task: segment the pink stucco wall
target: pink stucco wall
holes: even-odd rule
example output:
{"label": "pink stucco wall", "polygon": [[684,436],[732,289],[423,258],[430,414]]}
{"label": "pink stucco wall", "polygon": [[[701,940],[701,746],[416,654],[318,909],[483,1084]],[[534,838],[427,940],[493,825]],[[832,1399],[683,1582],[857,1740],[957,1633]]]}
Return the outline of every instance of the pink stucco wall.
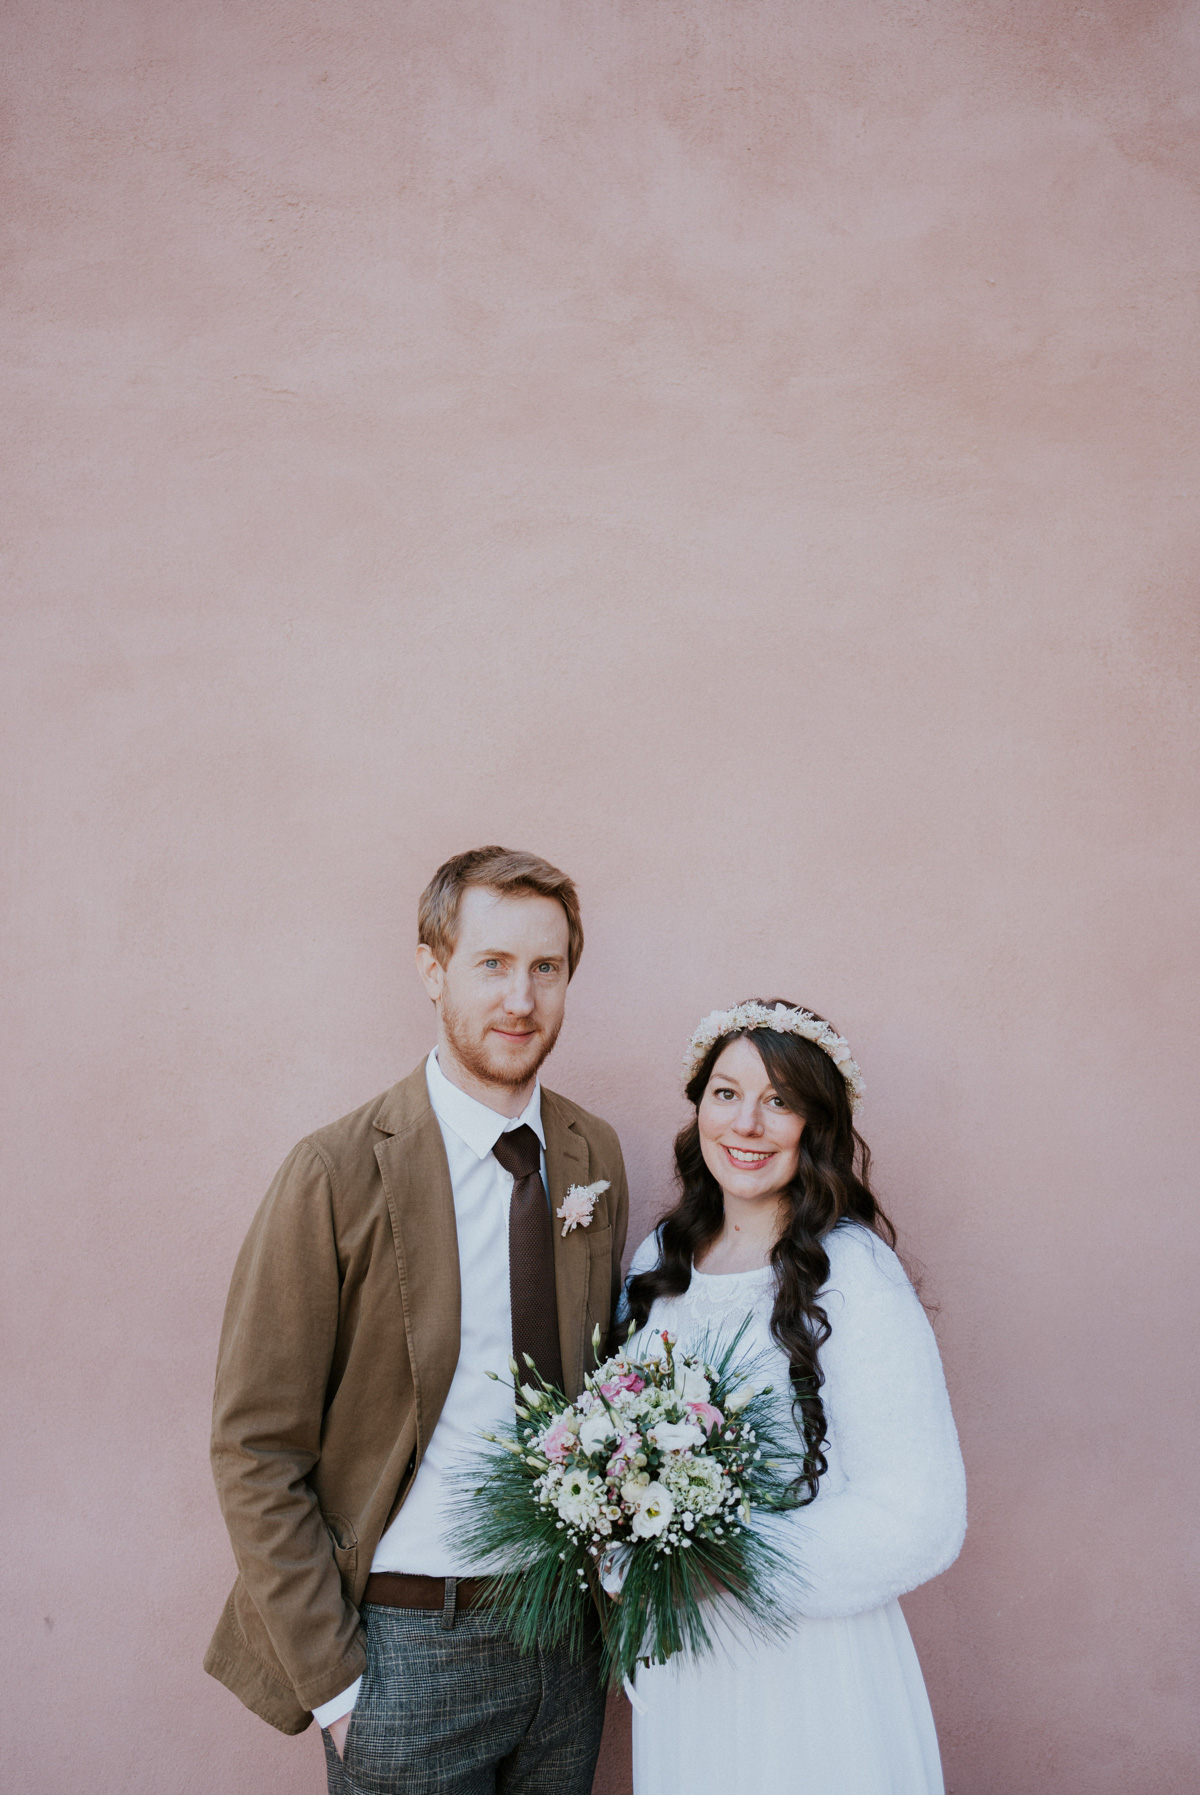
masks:
{"label": "pink stucco wall", "polygon": [[[230,1262],[264,1185],[294,1138],[405,1074],[430,1040],[410,957],[416,893],[442,856],[485,839],[534,847],[573,870],[585,898],[588,945],[551,1079],[620,1126],[643,1228],[665,1197],[680,1044],[700,1012],[742,994],[776,990],[820,1005],[851,1038],[871,1085],[864,1116],[886,1198],[928,1277],[972,1480],[972,1532],[959,1565],[908,1603],[956,1795],[1174,1795],[1196,1786],[1195,1564],[1184,1548],[1200,1472],[1185,1391],[1194,1299],[1195,776],[1200,10],[1162,0],[1084,8],[1022,0],[251,0],[11,0],[0,28],[8,99],[3,407],[13,452],[4,508],[10,1012],[5,1037],[4,1785],[31,1795],[312,1795],[323,1786],[315,1735],[282,1740],[199,1670],[231,1566],[205,1460],[211,1363]],[[617,1736],[600,1781],[624,1789]]]}

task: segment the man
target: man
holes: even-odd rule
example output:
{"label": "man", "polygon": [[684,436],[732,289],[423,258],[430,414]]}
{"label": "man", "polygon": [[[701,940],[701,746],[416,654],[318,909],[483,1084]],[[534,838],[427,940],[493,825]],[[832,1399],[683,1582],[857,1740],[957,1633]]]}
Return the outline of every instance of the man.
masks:
{"label": "man", "polygon": [[[511,1390],[487,1377],[527,1351],[545,1376],[576,1396],[591,1362],[593,1329],[610,1334],[627,1219],[627,1184],[618,1140],[610,1126],[539,1085],[538,1070],[556,1042],[583,936],[573,882],[541,858],[491,846],[456,856],[439,869],[419,902],[417,968],[435,1008],[437,1045],[425,1063],[384,1095],[302,1141],[284,1163],[255,1218],[235,1268],[220,1345],[211,1458],[239,1574],[206,1658],[206,1668],[280,1731],[296,1733],[318,1718],[332,1793],[581,1795],[590,1790],[603,1716],[594,1656],[573,1664],[562,1651],[519,1657],[480,1598],[482,1570],[456,1546],[450,1524],[457,1469],[511,1410]],[[552,1216],[571,1186],[605,1182],[588,1224],[565,1231]]]}

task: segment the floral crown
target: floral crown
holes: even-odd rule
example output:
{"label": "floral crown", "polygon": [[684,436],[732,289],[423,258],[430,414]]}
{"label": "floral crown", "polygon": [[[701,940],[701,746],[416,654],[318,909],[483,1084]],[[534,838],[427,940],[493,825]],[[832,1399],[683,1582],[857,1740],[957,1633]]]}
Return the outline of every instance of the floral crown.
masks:
{"label": "floral crown", "polygon": [[806,1010],[778,1004],[773,1008],[750,1000],[726,1010],[714,1010],[699,1025],[691,1037],[684,1058],[684,1082],[689,1084],[714,1044],[725,1035],[767,1028],[777,1032],[797,1035],[814,1043],[831,1058],[846,1082],[851,1110],[855,1109],[865,1090],[864,1080],[847,1041],[827,1023]]}

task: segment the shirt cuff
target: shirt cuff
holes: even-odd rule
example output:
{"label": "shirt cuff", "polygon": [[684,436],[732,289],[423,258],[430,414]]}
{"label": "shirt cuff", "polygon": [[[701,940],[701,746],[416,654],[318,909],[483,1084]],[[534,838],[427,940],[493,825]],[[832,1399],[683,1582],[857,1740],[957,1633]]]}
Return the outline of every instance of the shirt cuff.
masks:
{"label": "shirt cuff", "polygon": [[334,1722],[352,1711],[356,1704],[362,1681],[361,1675],[351,1685],[329,1701],[312,1709],[313,1717],[322,1729],[326,1729]]}

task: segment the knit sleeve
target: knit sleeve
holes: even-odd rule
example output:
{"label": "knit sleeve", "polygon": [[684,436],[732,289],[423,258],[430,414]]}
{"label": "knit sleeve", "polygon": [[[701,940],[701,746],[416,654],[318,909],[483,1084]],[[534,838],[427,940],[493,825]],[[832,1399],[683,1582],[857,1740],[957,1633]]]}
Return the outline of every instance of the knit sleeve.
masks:
{"label": "knit sleeve", "polygon": [[787,1547],[798,1577],[798,1611],[812,1617],[844,1617],[882,1605],[944,1571],[959,1555],[966,1525],[965,1474],[936,1342],[927,1318],[895,1255],[864,1228],[839,1229],[829,1243],[831,1276],[821,1298],[833,1331],[820,1356],[825,1379],[822,1391],[836,1471],[811,1505],[788,1515],[768,1529]]}

